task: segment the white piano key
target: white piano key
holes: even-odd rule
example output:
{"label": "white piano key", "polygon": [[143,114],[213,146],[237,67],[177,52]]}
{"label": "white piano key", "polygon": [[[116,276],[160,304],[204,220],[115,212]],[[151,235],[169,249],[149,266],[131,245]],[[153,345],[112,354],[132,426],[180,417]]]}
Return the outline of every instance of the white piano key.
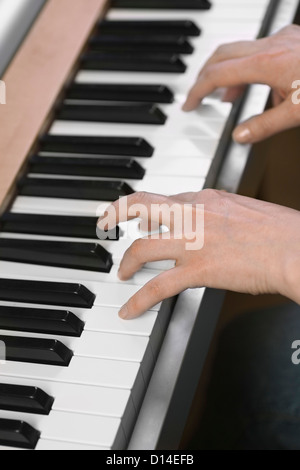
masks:
{"label": "white piano key", "polygon": [[125,181],[130,184],[133,190],[137,192],[142,191],[170,196],[180,193],[191,192],[198,192],[202,190],[204,186],[205,182],[205,178],[197,177],[180,177],[176,178],[168,176],[148,176],[146,175],[145,179],[140,181],[135,180],[130,182],[129,180]]}
{"label": "white piano key", "polygon": [[[85,323],[84,331],[97,332],[135,336],[134,335],[148,337],[153,351],[156,351],[161,339],[170,314],[170,309],[164,308],[159,311],[149,311],[144,314],[133,321],[126,321],[121,319],[118,314],[119,309],[111,307],[98,307],[96,306],[91,309],[84,309],[74,308],[68,309]],[[49,309],[53,309],[53,307],[48,305],[40,305],[25,303],[8,302],[0,301],[0,306],[20,307],[36,309],[36,308]],[[65,307],[60,307],[58,306],[54,309],[69,310]]]}
{"label": "white piano key", "polygon": [[23,449],[11,447],[8,447],[0,446],[0,451],[23,451]]}
{"label": "white piano key", "polygon": [[[94,293],[96,297],[94,305],[99,306],[121,308],[129,299],[139,291],[141,286],[137,286],[123,283],[116,286],[112,283],[108,283],[85,280],[78,278],[77,282],[82,284],[92,292]],[[35,277],[30,274],[22,275],[19,273],[9,273],[1,271],[1,277],[7,279],[30,280],[35,280],[49,282],[69,282],[68,280],[61,278],[55,278],[57,279],[49,278]],[[160,303],[149,310],[159,311],[161,307],[161,303]]]}
{"label": "white piano key", "polygon": [[[196,156],[190,156],[185,148],[185,152],[179,156],[174,156],[163,154],[158,155],[156,154],[151,158],[134,158],[146,171],[147,176],[189,177],[193,177],[197,175],[200,177],[206,177],[210,168],[213,158],[213,154],[200,155]],[[58,154],[52,154],[51,157],[56,158]],[[69,157],[69,155],[64,155],[64,157]],[[43,154],[39,156],[46,156]]]}
{"label": "white piano key", "polygon": [[69,367],[62,367],[48,366],[37,364],[33,364],[13,362],[7,362],[1,365],[1,376],[22,378],[38,380],[65,383],[103,387],[116,388],[128,390],[132,390],[136,382],[139,378],[140,365],[134,362],[130,362],[91,358],[75,357],[71,361]]}
{"label": "white piano key", "polygon": [[[112,254],[114,266],[113,266],[110,274],[97,273],[93,272],[51,267],[36,265],[30,265],[30,269],[37,271],[39,275],[56,278],[57,276],[75,280],[79,278],[95,281],[113,282],[120,283],[117,273],[120,264],[125,253],[130,247],[134,241],[144,236],[143,234],[137,235],[129,228],[125,236],[117,242],[113,241],[106,241],[94,240]],[[139,272],[138,276],[134,276],[131,281],[126,282],[138,285],[149,281],[153,277],[159,274],[160,271],[164,271],[173,268],[175,261],[160,261],[146,264],[143,269]],[[78,241],[91,243],[91,240],[72,239],[56,237],[46,237],[22,234],[8,234],[2,233],[0,237],[6,237],[14,239],[48,240],[57,241],[69,241],[71,242]],[[21,263],[13,263],[5,261],[0,261],[0,272],[5,272],[14,275],[14,273],[27,274],[28,265]]]}
{"label": "white piano key", "polygon": [[[131,137],[137,136],[142,137],[155,147],[156,139],[172,139],[175,134],[179,138],[214,138],[218,139],[222,133],[226,120],[220,117],[219,119],[209,121],[198,117],[188,120],[189,114],[185,114],[186,119],[183,122],[177,121],[171,123],[171,119],[167,121],[166,125],[162,126],[157,126],[129,124],[114,124],[92,122],[70,121],[55,121],[50,130],[50,135],[63,135],[102,136],[108,136]],[[200,106],[199,111],[195,111],[191,113],[196,115],[202,110]]]}
{"label": "white piano key", "polygon": [[32,309],[42,308],[43,309],[52,309],[69,310],[78,317],[85,323],[85,331],[98,332],[117,334],[122,334],[135,335],[149,337],[153,335],[154,328],[155,328],[159,319],[158,312],[149,311],[134,321],[126,321],[121,319],[118,315],[118,309],[111,307],[94,307],[91,309],[86,309],[59,307],[55,307],[47,305],[39,305],[27,303],[21,303],[0,301],[0,306],[17,307],[22,307]]}
{"label": "white piano key", "polygon": [[[173,269],[175,261],[165,261],[150,263],[146,264],[144,268],[140,270],[128,281],[121,281],[118,276],[119,267],[126,250],[129,249],[134,240],[129,238],[114,242],[95,240],[95,243],[98,243],[113,255],[113,264],[110,273],[103,273],[85,270],[78,270],[66,268],[13,262],[5,261],[0,261],[0,274],[4,272],[11,275],[26,275],[30,269],[31,275],[44,277],[55,279],[59,277],[69,281],[75,281],[79,278],[85,281],[112,283],[115,284],[125,284],[141,286],[148,282],[165,270]],[[73,243],[79,241],[56,237],[55,238],[30,235],[14,234],[8,234],[2,233],[0,238],[21,239],[31,240],[58,241],[69,242]],[[84,243],[92,241],[85,241]]]}
{"label": "white piano key", "polygon": [[[142,336],[134,336],[126,335],[84,331],[80,338],[67,337],[61,336],[56,338],[72,351],[76,357],[81,357],[101,359],[107,359],[132,362],[141,363],[149,349],[149,338]],[[15,337],[39,338],[44,339],[53,339],[53,335],[15,331],[8,331],[0,330],[0,335]]]}
{"label": "white piano key", "polygon": [[[198,136],[194,138],[189,137],[187,138],[178,138],[176,135],[171,141],[164,138],[160,139],[155,139],[155,144],[153,157],[148,159],[146,158],[133,157],[142,164],[153,159],[162,159],[166,158],[170,159],[177,158],[193,157],[198,158],[208,158],[213,159],[214,154],[219,141],[220,140],[207,137],[203,138],[198,138]],[[56,157],[57,154],[49,152],[42,152],[41,155]],[[89,158],[98,157],[93,155],[88,155]],[[70,154],[63,154],[66,156],[77,156]],[[110,156],[106,157],[101,155],[101,158],[111,158]]]}
{"label": "white piano key", "polygon": [[30,414],[9,412],[10,411],[0,411],[0,419],[15,419],[24,421],[40,432],[41,432],[41,438],[45,440],[53,440],[98,446],[113,448],[115,441],[117,441],[117,449],[120,445],[124,446],[126,441],[121,425],[121,420],[114,418],[71,413],[57,412],[53,412],[48,416],[42,416]]}
{"label": "white piano key", "polygon": [[[162,194],[169,196],[180,193],[189,192],[197,192],[202,190],[205,183],[205,178],[188,177],[156,176],[146,175],[143,180],[129,180],[123,179],[122,181],[128,184],[134,192],[144,191],[152,193]],[[52,179],[50,180],[70,179],[80,181],[97,181],[110,180],[114,181],[114,178],[99,178],[77,177],[55,175],[33,174],[29,174],[28,176],[33,179],[39,178]],[[76,205],[76,200],[73,201]]]}
{"label": "white piano key", "polygon": [[148,159],[144,162],[140,162],[142,166],[146,169],[146,175],[151,177],[156,176],[171,177],[193,177],[196,175],[202,178],[206,178],[212,162],[213,161],[209,158],[182,157],[175,157],[171,160],[166,158],[158,158]]}
{"label": "white piano key", "polygon": [[71,309],[76,315],[80,316],[81,313],[85,322],[85,331],[91,331],[108,332],[110,333],[136,335],[148,337],[153,334],[154,329],[157,324],[157,319],[159,321],[158,312],[150,311],[147,312],[142,316],[132,321],[126,321],[119,318],[117,309],[108,307],[95,307],[90,311],[79,311],[79,309]]}
{"label": "white piano key", "polygon": [[[119,284],[116,288],[113,284],[103,283],[96,283],[87,281],[83,283],[93,291],[96,295],[95,305],[99,306],[116,307],[120,308],[127,302],[129,298],[136,294],[140,287],[126,284]],[[156,305],[150,310],[159,311],[161,304]]]}
{"label": "white piano key", "polygon": [[209,99],[211,100],[204,99],[201,108],[200,107],[196,110],[190,113],[186,113],[182,111],[182,107],[185,101],[185,96],[179,96],[174,104],[166,105],[159,104],[160,108],[168,117],[170,127],[176,126],[176,124],[184,126],[193,124],[201,119],[208,121],[216,121],[224,119],[227,120],[229,114],[232,108],[232,104],[226,102],[222,102],[215,100]]}
{"label": "white piano key", "polygon": [[71,199],[47,198],[43,198],[22,196],[18,196],[15,201],[12,207],[12,212],[17,213],[45,214],[58,215],[68,215],[89,216],[94,217],[103,215],[110,203],[109,202],[91,201],[83,201],[79,200],[75,201]]}
{"label": "white piano key", "polygon": [[76,444],[61,441],[49,440],[40,439],[35,450],[40,451],[53,451],[51,450],[58,451],[108,451],[112,450],[108,447],[101,446],[101,447],[97,446],[93,446],[81,444],[76,443]]}
{"label": "white piano key", "polygon": [[[193,20],[201,25],[203,20],[203,28],[215,25],[218,21],[226,27],[226,21],[237,21],[238,25],[241,21],[246,23],[252,20],[256,22],[262,17],[265,11],[267,3],[267,0],[251,1],[245,0],[241,6],[238,0],[231,1],[220,3],[214,3],[212,9],[208,10],[192,10],[188,9],[177,10],[133,9],[110,9],[108,13],[107,18],[111,20],[124,20],[129,19],[134,20],[147,18],[152,19],[159,19],[163,20],[172,19],[180,19],[185,18]],[[243,25],[239,25],[242,32]]]}
{"label": "white piano key", "polygon": [[[149,339],[143,336],[116,335],[112,334],[95,332],[83,332],[80,338],[73,338],[60,336],[58,339],[74,353],[73,359],[79,357],[114,360],[118,361],[133,362],[140,364],[143,376],[146,380],[150,374],[154,364],[154,359]],[[0,335],[4,335],[17,338],[18,337],[49,339],[53,339],[53,335],[48,335],[33,333],[8,331],[0,330]]]}
{"label": "white piano key", "polygon": [[54,402],[52,407],[52,411],[76,413],[110,417],[122,419],[128,405],[133,415],[135,415],[135,411],[132,404],[129,390],[125,390],[113,388],[109,388],[59,383],[22,378],[0,376],[0,383],[10,385],[19,385],[39,388],[50,396],[54,398]]}
{"label": "white piano key", "polygon": [[168,139],[170,135],[180,137],[194,137],[201,138],[205,137],[218,138],[222,130],[230,112],[232,105],[228,103],[214,102],[207,102],[196,110],[190,113],[185,113],[180,109],[184,101],[184,96],[182,96],[180,101],[168,106],[159,106],[164,110],[168,117],[166,124],[162,126],[157,126],[141,124],[96,123],[90,122],[54,121],[53,125],[50,130],[51,134],[56,135],[60,134],[73,135],[99,135],[128,136],[133,136],[137,133],[150,141],[155,147],[155,139]]}
{"label": "white piano key", "polygon": [[[100,337],[104,339],[99,347],[98,341],[94,340],[94,353],[92,352],[90,343],[83,354],[84,343],[79,348],[78,343],[81,345],[81,337],[75,344],[67,338],[56,335],[56,338],[61,341],[74,351],[77,344],[78,348],[75,352],[79,355],[108,358],[117,358],[124,360],[126,356],[130,360],[142,360],[144,344],[144,353],[147,355],[143,369],[144,374],[147,374],[146,366],[152,366],[152,361],[150,353],[146,350],[148,341],[153,352],[157,351],[161,342],[163,333],[169,319],[170,309],[166,308],[161,309],[160,312],[149,311],[133,321],[126,321],[121,319],[118,314],[119,309],[108,307],[94,307],[90,310],[73,308],[69,309],[60,306],[54,308],[65,311],[69,310],[81,320],[85,323],[84,330],[84,338],[89,337],[89,333],[101,333]],[[53,309],[53,307],[45,305],[36,305],[28,303],[21,303],[0,301],[0,306],[19,307],[34,309],[40,308],[45,309]],[[19,335],[28,337],[30,335],[25,332],[21,333],[12,331],[7,334],[5,329],[2,334],[13,336]],[[108,347],[104,346],[110,338],[114,338],[117,346],[109,341]],[[41,337],[41,334],[37,334],[33,337]],[[137,343],[135,337],[139,338]],[[129,342],[129,349],[126,348]],[[53,335],[48,335],[48,337],[53,337]],[[125,335],[128,339],[124,339]]]}
{"label": "white piano key", "polygon": [[67,269],[63,268],[49,267],[41,265],[28,264],[3,262],[0,261],[0,271],[3,263],[8,267],[9,272],[22,274],[26,275],[30,271],[31,275],[38,277],[40,276],[55,279],[58,277],[62,278],[66,281],[71,282],[76,282],[79,277],[85,283],[86,281],[97,282],[103,282],[118,285],[122,284],[133,285],[141,287],[161,273],[162,272],[151,269],[143,269],[139,271],[128,281],[121,281],[118,276],[118,272],[119,266],[117,265],[113,266],[112,271],[108,274],[88,271]]}

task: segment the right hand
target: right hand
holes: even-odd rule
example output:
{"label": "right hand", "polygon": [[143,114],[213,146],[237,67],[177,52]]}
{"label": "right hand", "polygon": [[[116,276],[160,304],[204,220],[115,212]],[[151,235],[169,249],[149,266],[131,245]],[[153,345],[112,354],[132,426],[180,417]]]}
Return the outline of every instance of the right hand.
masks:
{"label": "right hand", "polygon": [[[255,294],[272,293],[280,293],[300,303],[300,212],[265,202],[228,193],[211,190],[206,190],[198,193],[179,194],[171,197],[145,193],[136,193],[113,203],[98,224],[101,230],[114,228],[119,223],[139,216],[146,227],[156,227],[160,225],[169,225],[170,233],[151,236],[135,241],[125,254],[120,266],[119,277],[123,280],[129,280],[145,263],[163,260],[176,260],[176,267],[164,272],[149,282],[124,305],[119,314],[124,319],[135,318],[165,299],[174,296],[188,288],[208,287]],[[205,221],[204,234],[197,231],[197,218],[202,213]],[[190,215],[190,221],[185,228],[187,219],[184,214]],[[198,240],[192,248],[187,244]]]}
{"label": "right hand", "polygon": [[280,132],[300,125],[300,104],[294,104],[292,99],[294,94],[300,99],[300,92],[291,87],[295,81],[300,80],[300,26],[291,25],[283,29],[273,36],[255,41],[245,41],[226,44],[218,48],[202,69],[194,86],[189,94],[183,110],[190,111],[196,109],[204,97],[208,95],[218,88],[228,88],[227,97],[230,101],[238,96],[247,84],[266,84],[272,88],[274,108],[239,125],[234,131],[233,138],[240,143],[254,143]]}

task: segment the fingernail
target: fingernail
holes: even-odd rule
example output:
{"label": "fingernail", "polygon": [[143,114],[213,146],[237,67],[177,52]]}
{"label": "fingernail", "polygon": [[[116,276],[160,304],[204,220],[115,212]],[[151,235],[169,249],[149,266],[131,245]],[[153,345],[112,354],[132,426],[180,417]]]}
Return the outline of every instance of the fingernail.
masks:
{"label": "fingernail", "polygon": [[239,129],[235,130],[233,134],[233,138],[236,142],[241,143],[247,143],[250,141],[251,137],[251,133],[249,129],[247,128],[242,128],[244,129]]}
{"label": "fingernail", "polygon": [[118,278],[122,281],[125,279],[123,278],[121,270],[119,268],[118,273]]}
{"label": "fingernail", "polygon": [[129,313],[127,304],[123,306],[119,312],[119,317],[124,320],[129,318]]}

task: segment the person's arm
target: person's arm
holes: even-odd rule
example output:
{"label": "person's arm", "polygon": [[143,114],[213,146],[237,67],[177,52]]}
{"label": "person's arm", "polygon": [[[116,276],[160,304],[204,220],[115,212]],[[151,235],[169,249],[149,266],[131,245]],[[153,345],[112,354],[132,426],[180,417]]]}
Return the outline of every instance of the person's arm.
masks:
{"label": "person's arm", "polygon": [[292,87],[293,83],[300,80],[300,27],[293,25],[285,28],[273,36],[255,41],[246,41],[226,44],[218,48],[202,69],[194,86],[191,90],[183,109],[187,111],[194,110],[201,102],[203,98],[218,88],[228,88],[226,99],[232,102],[241,92],[245,85],[258,83],[268,85],[272,88],[274,108],[238,126],[235,130],[233,136],[238,143],[253,143],[264,139],[284,130],[300,125],[300,104],[295,104],[293,98],[296,90]]}
{"label": "person's arm", "polygon": [[[161,274],[143,287],[120,311],[120,317],[128,319],[135,318],[163,300],[176,295],[186,289],[204,286],[251,294],[280,293],[300,303],[300,213],[294,210],[240,196],[213,190],[206,190],[198,193],[181,194],[173,197],[167,197],[145,193],[137,193],[114,203],[108,210],[106,216],[99,221],[100,229],[114,228],[119,222],[128,220],[140,215],[146,224],[152,223],[155,228],[160,224],[169,224],[171,237],[167,234],[135,241],[126,253],[121,263],[119,274],[121,280],[128,280],[147,262],[172,259],[176,261],[176,267]],[[192,219],[191,229],[187,232],[183,231],[180,214],[185,210]],[[201,219],[203,211],[204,204],[204,240],[202,240]],[[191,236],[193,232],[196,245],[191,250]],[[168,207],[173,209],[174,218],[169,216]],[[157,209],[160,205],[162,212]]]}

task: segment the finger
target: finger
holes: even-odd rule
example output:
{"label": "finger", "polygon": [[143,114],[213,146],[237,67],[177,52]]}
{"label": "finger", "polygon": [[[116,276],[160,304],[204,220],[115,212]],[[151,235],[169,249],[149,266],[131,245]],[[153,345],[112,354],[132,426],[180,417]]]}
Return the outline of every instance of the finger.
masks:
{"label": "finger", "polygon": [[135,241],[125,253],[120,265],[118,276],[121,280],[125,281],[131,279],[137,271],[139,271],[146,263],[165,260],[174,260],[176,261],[179,255],[179,245],[178,240],[170,239],[170,234],[160,234],[157,239],[145,238]]}
{"label": "finger", "polygon": [[223,97],[222,101],[224,102],[228,102],[232,103],[238,99],[244,92],[246,88],[245,86],[239,86],[235,87],[231,87],[227,89]]}
{"label": "finger", "polygon": [[140,224],[139,225],[139,230],[142,232],[148,233],[152,232],[156,232],[160,230],[161,225],[153,220],[141,220]]}
{"label": "finger", "polygon": [[101,230],[107,230],[112,229],[121,222],[125,222],[139,217],[145,220],[149,220],[151,217],[151,204],[167,204],[168,198],[164,196],[156,194],[138,192],[126,197],[121,198],[110,205],[107,209],[105,215],[98,220],[98,228]]}
{"label": "finger", "polygon": [[284,100],[277,91],[273,90],[272,93],[272,101],[273,107],[276,107],[280,105]]}
{"label": "finger", "polygon": [[225,87],[226,88],[239,86],[254,83],[265,83],[266,77],[265,69],[266,65],[261,61],[258,65],[258,58],[254,56],[243,58],[230,60],[206,67],[196,83],[189,93],[186,101],[183,107],[183,111],[190,111],[196,109],[204,97],[210,94],[217,89]]}
{"label": "finger", "polygon": [[291,104],[288,99],[278,106],[269,110],[262,114],[254,117],[238,126],[233,133],[233,137],[236,142],[244,144],[247,143],[255,143],[272,136],[280,132],[296,126],[300,123],[300,115],[297,120],[295,114],[295,110],[292,103]]}
{"label": "finger", "polygon": [[172,269],[161,274],[149,282],[130,299],[122,308],[119,313],[119,316],[123,319],[129,320],[137,317],[149,310],[164,300],[175,296],[188,288],[187,276],[184,268],[181,267]]}
{"label": "finger", "polygon": [[253,41],[238,41],[224,44],[218,47],[212,56],[209,58],[204,67],[209,65],[228,60],[246,57],[255,54],[264,50],[267,44],[269,38],[264,38],[259,40]]}
{"label": "finger", "polygon": [[284,90],[277,89],[272,91],[272,102],[274,107],[279,106],[286,98],[286,94]]}
{"label": "finger", "polygon": [[172,201],[186,203],[193,203],[196,199],[198,192],[189,192],[185,193],[180,193],[169,197]]}

